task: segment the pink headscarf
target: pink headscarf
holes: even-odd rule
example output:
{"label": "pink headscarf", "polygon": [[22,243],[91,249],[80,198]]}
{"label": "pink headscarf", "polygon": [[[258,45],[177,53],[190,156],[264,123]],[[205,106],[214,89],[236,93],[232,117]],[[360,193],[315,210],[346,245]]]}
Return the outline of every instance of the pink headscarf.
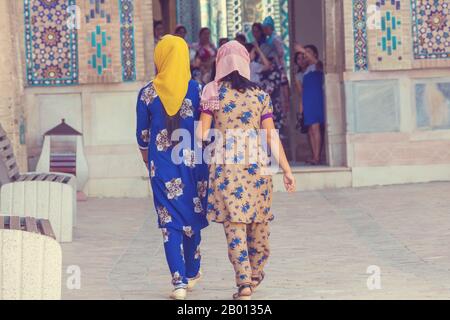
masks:
{"label": "pink headscarf", "polygon": [[215,80],[206,85],[203,91],[201,102],[202,109],[212,111],[219,109],[219,81],[233,71],[238,71],[240,75],[250,80],[250,57],[246,48],[237,41],[233,40],[225,44],[219,48],[216,59],[216,71]]}

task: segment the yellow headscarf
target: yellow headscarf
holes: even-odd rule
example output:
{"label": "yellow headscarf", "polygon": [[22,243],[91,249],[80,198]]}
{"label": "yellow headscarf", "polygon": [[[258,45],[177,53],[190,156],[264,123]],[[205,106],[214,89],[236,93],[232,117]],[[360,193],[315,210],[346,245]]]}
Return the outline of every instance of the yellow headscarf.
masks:
{"label": "yellow headscarf", "polygon": [[155,49],[154,57],[154,61],[158,72],[153,82],[156,92],[160,99],[168,115],[173,116],[178,113],[188,90],[188,84],[191,78],[189,52],[187,44],[182,38],[170,35],[165,35],[158,43]]}

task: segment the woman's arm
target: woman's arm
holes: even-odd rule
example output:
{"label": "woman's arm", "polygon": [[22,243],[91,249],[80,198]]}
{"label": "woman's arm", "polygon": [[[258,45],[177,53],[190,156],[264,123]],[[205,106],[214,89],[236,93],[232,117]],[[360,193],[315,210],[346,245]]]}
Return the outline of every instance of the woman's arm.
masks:
{"label": "woman's arm", "polygon": [[303,93],[303,88],[301,83],[296,77],[295,79],[295,85],[297,93],[299,97],[299,112],[302,113],[303,111],[302,97]]}
{"label": "woman's arm", "polygon": [[142,89],[138,96],[138,99],[136,107],[136,138],[142,157],[142,158],[148,169],[148,149],[150,133],[150,115],[146,103],[142,99],[142,95],[144,91]]}
{"label": "woman's arm", "polygon": [[284,83],[286,84],[281,85],[282,105],[283,103],[284,112],[289,113],[290,109],[290,100],[289,87],[288,83]]}
{"label": "woman's arm", "polygon": [[294,192],[296,189],[295,179],[288,161],[283,147],[277,131],[274,124],[273,118],[270,117],[262,121],[262,127],[267,133],[267,143],[270,148],[273,155],[283,171],[285,177],[283,178],[285,187],[288,192]]}
{"label": "woman's arm", "polygon": [[284,44],[280,37],[276,36],[274,40],[274,43],[278,58],[284,67],[284,54],[285,56]]}
{"label": "woman's arm", "polygon": [[209,134],[209,131],[211,128],[213,116],[208,112],[202,112],[200,118],[199,125],[197,126],[196,133],[196,138],[202,142],[206,140]]}
{"label": "woman's arm", "polygon": [[148,156],[148,150],[149,149],[145,150],[140,149],[141,154],[143,161],[145,164],[147,168],[148,169],[149,169]]}
{"label": "woman's arm", "polygon": [[259,46],[259,45],[255,40],[254,45],[254,47],[256,51],[261,59],[262,64],[264,67],[263,66],[263,71],[266,71],[271,69],[272,65],[270,61],[268,60],[266,56],[263,52]]}

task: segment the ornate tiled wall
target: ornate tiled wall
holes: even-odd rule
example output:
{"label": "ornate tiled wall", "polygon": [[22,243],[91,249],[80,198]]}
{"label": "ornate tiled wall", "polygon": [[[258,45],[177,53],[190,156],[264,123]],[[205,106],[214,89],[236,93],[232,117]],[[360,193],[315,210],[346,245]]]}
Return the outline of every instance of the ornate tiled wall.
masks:
{"label": "ornate tiled wall", "polygon": [[[368,70],[369,63],[368,60],[368,41],[366,23],[367,25],[367,19],[366,15],[367,9],[367,4],[365,0],[352,0],[350,10],[351,14],[346,17],[347,23],[349,23],[349,18],[352,17],[352,23],[353,31],[352,35],[353,39],[353,46],[354,50],[353,55],[353,65],[355,71],[363,71]],[[347,29],[347,33],[351,30]],[[349,42],[348,45],[352,45]]]}
{"label": "ornate tiled wall", "polygon": [[413,50],[415,62],[414,66],[418,67],[423,66],[450,66],[450,15],[449,10],[450,2],[447,0],[411,0],[412,14],[412,24]]}
{"label": "ornate tiled wall", "polygon": [[[142,25],[139,21],[143,18],[136,8],[145,0],[23,0],[24,24],[27,81],[29,86],[47,86],[101,83],[111,83],[126,82],[138,80],[144,76],[143,50]],[[71,28],[67,21],[77,21],[71,17],[77,15],[80,23]]]}
{"label": "ornate tiled wall", "polygon": [[53,86],[70,85],[78,83],[79,77],[78,62],[77,29],[69,29],[66,23],[69,17],[68,10],[70,6],[75,5],[75,0],[24,0],[24,11],[25,53],[27,81],[29,85],[38,86]]}
{"label": "ornate tiled wall", "polygon": [[345,0],[346,13],[345,17],[346,25],[350,20],[352,25],[346,28],[347,46],[347,67],[355,71],[380,70],[394,70],[427,67],[450,67],[450,60],[449,56],[450,46],[449,0]]}
{"label": "ornate tiled wall", "polygon": [[122,80],[126,82],[136,80],[136,64],[135,62],[136,58],[135,39],[134,14],[135,16],[134,7],[134,0],[120,0],[119,3],[120,28],[121,44],[121,50],[122,76]]}
{"label": "ornate tiled wall", "polygon": [[120,38],[118,30],[119,23],[118,8],[118,0],[81,0],[79,3],[82,14],[82,22],[79,34],[80,39],[79,43],[80,61],[80,83],[86,84],[91,83],[120,82],[122,78],[120,55]]}
{"label": "ornate tiled wall", "polygon": [[410,32],[411,28],[410,23],[410,5],[409,1],[399,0],[368,0],[368,22],[369,64],[371,70],[411,69],[411,57]]}

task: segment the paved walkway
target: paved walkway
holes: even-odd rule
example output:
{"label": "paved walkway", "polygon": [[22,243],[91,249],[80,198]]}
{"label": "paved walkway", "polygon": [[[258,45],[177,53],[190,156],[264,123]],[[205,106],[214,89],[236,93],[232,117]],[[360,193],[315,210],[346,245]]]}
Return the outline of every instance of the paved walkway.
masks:
{"label": "paved walkway", "polygon": [[[266,269],[267,279],[255,295],[254,299],[391,299],[450,298],[450,183],[423,184],[355,189],[346,189],[296,193],[291,195],[282,193],[275,194],[273,207],[277,218],[272,224],[272,254]],[[79,218],[73,243],[63,245],[64,268],[75,264],[81,268],[81,290],[69,290],[63,285],[63,299],[165,299],[170,289],[170,280],[162,248],[162,238],[156,226],[155,217],[149,199],[91,199],[79,205]],[[220,225],[214,224],[204,232],[203,258],[204,280],[189,297],[193,299],[229,299],[234,290],[232,268],[228,261],[224,235]],[[379,269],[381,289],[369,290],[367,284],[369,265]],[[68,275],[63,274],[64,282]]]}

